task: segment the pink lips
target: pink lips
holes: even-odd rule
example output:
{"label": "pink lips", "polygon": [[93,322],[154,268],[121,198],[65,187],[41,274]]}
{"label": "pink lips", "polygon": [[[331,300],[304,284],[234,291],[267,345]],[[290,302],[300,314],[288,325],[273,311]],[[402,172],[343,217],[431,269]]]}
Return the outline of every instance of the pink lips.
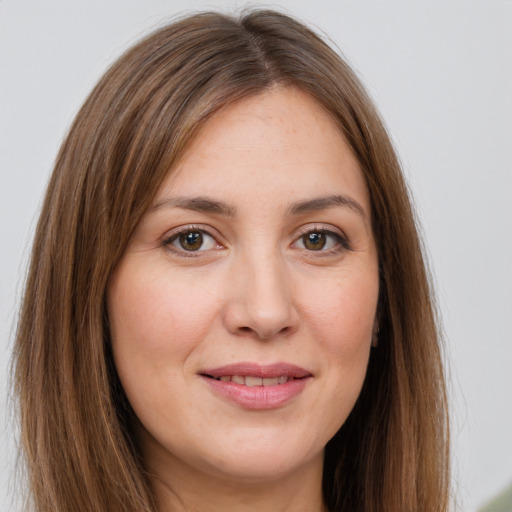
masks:
{"label": "pink lips", "polygon": [[279,363],[268,365],[261,365],[247,362],[243,362],[212,369],[206,369],[200,373],[203,378],[215,393],[227,400],[247,409],[270,409],[280,407],[302,392],[307,383],[312,376],[310,372],[295,365],[284,363]]}

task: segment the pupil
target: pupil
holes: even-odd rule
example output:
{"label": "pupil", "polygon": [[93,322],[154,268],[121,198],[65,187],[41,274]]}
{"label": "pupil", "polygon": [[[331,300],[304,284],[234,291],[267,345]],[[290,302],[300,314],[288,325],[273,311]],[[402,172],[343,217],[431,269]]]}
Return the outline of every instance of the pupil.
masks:
{"label": "pupil", "polygon": [[321,250],[325,246],[326,242],[326,238],[324,233],[310,233],[304,236],[304,244],[307,249],[316,250]]}
{"label": "pupil", "polygon": [[186,232],[188,233],[181,234],[179,238],[181,246],[186,250],[193,251],[198,250],[202,245],[203,241],[203,237],[202,233],[198,232]]}

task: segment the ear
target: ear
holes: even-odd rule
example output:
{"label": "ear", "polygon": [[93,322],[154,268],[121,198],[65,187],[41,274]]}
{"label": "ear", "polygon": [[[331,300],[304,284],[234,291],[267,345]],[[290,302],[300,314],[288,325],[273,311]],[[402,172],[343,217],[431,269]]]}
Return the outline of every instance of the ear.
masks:
{"label": "ear", "polygon": [[[379,295],[374,320],[373,326],[372,333],[371,347],[376,348],[379,342],[379,335],[383,309],[382,308],[382,282],[379,288]],[[382,280],[382,275],[380,279]]]}
{"label": "ear", "polygon": [[377,347],[378,345],[379,325],[379,321],[377,316],[375,319],[373,328],[371,346],[373,347]]}

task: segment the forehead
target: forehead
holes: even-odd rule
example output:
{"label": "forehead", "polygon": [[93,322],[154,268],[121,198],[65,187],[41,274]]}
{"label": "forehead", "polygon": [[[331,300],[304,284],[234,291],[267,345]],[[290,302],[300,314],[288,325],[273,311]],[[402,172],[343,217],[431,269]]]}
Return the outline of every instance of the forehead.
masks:
{"label": "forehead", "polygon": [[213,196],[230,202],[247,201],[250,197],[259,202],[293,200],[332,194],[336,192],[353,195],[361,203],[369,215],[368,194],[364,178],[357,160],[334,121],[311,96],[295,88],[287,87],[273,89],[229,105],[207,121],[175,167],[171,171],[157,195],[157,201],[166,195]]}

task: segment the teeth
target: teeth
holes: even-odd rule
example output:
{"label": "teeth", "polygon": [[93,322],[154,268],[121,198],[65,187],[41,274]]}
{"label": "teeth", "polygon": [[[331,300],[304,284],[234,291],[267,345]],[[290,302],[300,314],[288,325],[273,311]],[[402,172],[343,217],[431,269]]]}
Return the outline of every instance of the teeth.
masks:
{"label": "teeth", "polygon": [[237,375],[229,376],[220,376],[217,380],[224,382],[233,382],[241,385],[245,385],[249,387],[260,386],[272,386],[284,384],[292,379],[286,376],[282,376],[270,378],[263,378],[251,376],[245,376]]}
{"label": "teeth", "polygon": [[245,379],[245,385],[248,386],[252,387],[253,386],[262,386],[263,384],[263,379],[258,377],[246,376]]}

